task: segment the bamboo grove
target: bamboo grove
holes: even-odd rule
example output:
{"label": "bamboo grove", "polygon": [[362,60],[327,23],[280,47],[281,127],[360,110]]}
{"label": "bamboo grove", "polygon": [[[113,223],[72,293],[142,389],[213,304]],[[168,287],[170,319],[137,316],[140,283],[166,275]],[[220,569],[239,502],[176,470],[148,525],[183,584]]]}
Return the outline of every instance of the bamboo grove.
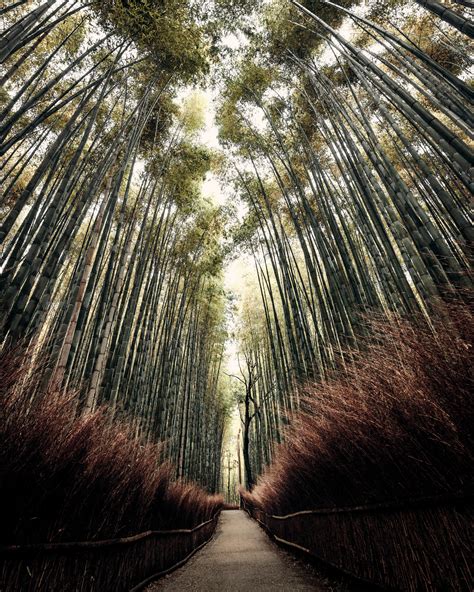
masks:
{"label": "bamboo grove", "polygon": [[199,26],[193,19],[191,4],[177,1],[172,7],[108,3],[48,2],[15,2],[1,9],[4,28],[1,47],[2,77],[0,149],[2,184],[2,268],[1,279],[2,339],[4,348],[22,346],[34,360],[36,397],[49,388],[77,391],[76,412],[80,415],[107,404],[111,418],[131,417],[136,419],[136,434],[150,441],[162,441],[179,477],[196,479],[215,491],[219,482],[219,458],[227,408],[220,375],[225,337],[224,300],[221,284],[222,254],[220,235],[226,213],[200,197],[200,184],[212,162],[212,154],[193,140],[201,116],[188,104],[179,109],[175,99],[179,89],[207,71],[209,30],[216,31],[211,16]]}
{"label": "bamboo grove", "polygon": [[[472,88],[469,77],[473,31],[465,2],[387,0],[364,3],[357,0],[272,0],[255,7],[253,2],[175,0],[147,1],[17,0],[0,8],[3,29],[0,45],[0,209],[1,213],[0,326],[2,349],[22,347],[31,359],[35,388],[30,400],[39,400],[48,389],[76,393],[73,404],[78,418],[106,405],[111,421],[133,417],[136,436],[151,442],[161,441],[179,477],[197,480],[214,492],[219,488],[221,451],[233,403],[225,367],[229,306],[223,279],[230,241],[234,253],[246,252],[255,268],[255,281],[242,300],[238,328],[240,355],[239,393],[246,485],[250,488],[272,457],[285,425],[300,406],[300,386],[307,381],[320,382],[348,363],[369,334],[367,317],[429,316],[444,302],[469,294],[473,232],[469,200],[472,190]],[[220,92],[217,120],[223,155],[208,149],[198,140],[203,117],[194,100],[180,100],[183,91],[211,80]],[[202,196],[201,185],[207,173],[218,169],[244,206],[243,220],[232,219],[232,207],[218,206]],[[230,33],[242,41],[239,51],[229,51],[221,41]]]}
{"label": "bamboo grove", "polygon": [[246,484],[250,489],[271,458],[282,426],[299,406],[299,386],[306,381],[325,381],[334,369],[344,367],[367,335],[367,319],[375,315],[389,321],[396,316],[424,315],[428,321],[434,304],[467,294],[472,282],[468,273],[472,252],[473,229],[469,202],[472,189],[472,92],[467,73],[472,64],[469,52],[473,31],[462,3],[452,3],[452,10],[438,3],[374,2],[364,6],[353,0],[336,2],[275,2],[262,9],[263,28],[255,33],[241,61],[229,77],[219,110],[221,139],[233,154],[228,173],[248,209],[242,224],[235,228],[235,241],[253,257],[260,299],[247,297],[240,322],[241,353],[247,396],[241,398]]}

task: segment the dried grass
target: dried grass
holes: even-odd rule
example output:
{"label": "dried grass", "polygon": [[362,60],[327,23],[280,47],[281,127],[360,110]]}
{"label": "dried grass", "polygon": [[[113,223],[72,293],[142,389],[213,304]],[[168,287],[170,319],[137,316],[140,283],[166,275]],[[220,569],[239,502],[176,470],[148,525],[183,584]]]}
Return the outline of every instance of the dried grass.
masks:
{"label": "dried grass", "polygon": [[248,500],[268,512],[283,514],[309,508],[357,505],[472,490],[474,457],[472,430],[474,424],[472,344],[473,314],[464,305],[452,305],[434,323],[435,335],[425,324],[403,321],[391,324],[372,320],[372,339],[362,351],[353,353],[353,362],[326,383],[304,385],[303,408],[286,433],[285,443],[280,447],[273,464],[260,480]]}
{"label": "dried grass", "polygon": [[[364,349],[353,353],[353,362],[325,383],[304,385],[303,408],[286,432],[285,443],[280,446],[274,462],[260,479],[252,492],[241,492],[252,514],[266,524],[272,533],[309,549],[314,554],[358,576],[398,590],[470,590],[473,575],[470,570],[473,558],[472,544],[469,540],[469,524],[472,508],[474,453],[472,430],[474,424],[472,347],[473,339],[473,313],[465,304],[452,304],[441,309],[433,322],[434,333],[423,321],[372,322],[372,337]],[[343,508],[397,502],[402,509],[300,515],[286,520],[275,520],[268,515],[285,515],[303,510]],[[417,498],[436,498],[463,497],[465,501],[424,504],[412,507]]]}
{"label": "dried grass", "polygon": [[[75,413],[74,395],[49,391],[41,398],[30,402],[29,389],[32,380],[23,380],[29,371],[19,352],[11,352],[0,360],[0,520],[1,524],[0,545],[18,545],[73,541],[89,541],[127,537],[148,530],[164,530],[193,527],[211,518],[223,506],[221,496],[211,496],[195,484],[172,480],[172,468],[164,458],[160,444],[145,444],[134,438],[133,427],[125,422],[112,422],[104,409],[78,418]],[[180,555],[175,541],[174,556]],[[50,581],[47,590],[54,589],[54,582]],[[128,569],[133,572],[133,564]],[[164,545],[163,541],[154,544]]]}

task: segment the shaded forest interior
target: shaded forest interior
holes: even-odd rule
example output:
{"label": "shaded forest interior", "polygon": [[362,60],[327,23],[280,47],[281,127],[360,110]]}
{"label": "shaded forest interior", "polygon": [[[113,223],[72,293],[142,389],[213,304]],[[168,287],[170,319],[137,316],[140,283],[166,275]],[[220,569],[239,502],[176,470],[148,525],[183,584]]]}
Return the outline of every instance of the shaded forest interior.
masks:
{"label": "shaded forest interior", "polygon": [[471,1],[387,0],[270,0],[264,3],[228,0],[104,1],[16,0],[1,6],[0,71],[0,257],[0,511],[2,519],[0,585],[4,590],[60,590],[73,583],[89,590],[117,589],[112,569],[119,570],[124,591],[181,561],[210,538],[223,503],[244,500],[247,510],[273,534],[315,554],[327,543],[324,560],[363,579],[400,591],[471,590],[474,556],[467,534],[473,489],[472,275],[473,101]]}

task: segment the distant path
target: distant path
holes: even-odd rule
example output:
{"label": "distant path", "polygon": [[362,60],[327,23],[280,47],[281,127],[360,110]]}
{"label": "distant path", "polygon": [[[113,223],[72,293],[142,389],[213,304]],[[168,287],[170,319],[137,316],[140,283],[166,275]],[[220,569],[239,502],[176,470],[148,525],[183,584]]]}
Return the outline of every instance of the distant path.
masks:
{"label": "distant path", "polygon": [[324,584],[325,580],[315,574],[311,568],[293,559],[269,539],[259,526],[242,511],[223,511],[214,538],[184,566],[168,576],[159,580],[148,588],[146,592],[327,592],[343,589]]}

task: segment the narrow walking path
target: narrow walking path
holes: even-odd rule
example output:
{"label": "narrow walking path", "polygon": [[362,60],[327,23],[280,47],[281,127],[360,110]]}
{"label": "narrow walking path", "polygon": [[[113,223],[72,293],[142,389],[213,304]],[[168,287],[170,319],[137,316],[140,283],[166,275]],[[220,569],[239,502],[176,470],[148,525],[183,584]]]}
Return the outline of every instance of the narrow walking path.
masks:
{"label": "narrow walking path", "polygon": [[147,592],[277,592],[328,592],[336,588],[326,586],[324,579],[317,576],[312,569],[293,559],[269,539],[258,525],[243,512],[243,511],[223,511],[214,538],[183,567],[172,574],[151,585]]}

